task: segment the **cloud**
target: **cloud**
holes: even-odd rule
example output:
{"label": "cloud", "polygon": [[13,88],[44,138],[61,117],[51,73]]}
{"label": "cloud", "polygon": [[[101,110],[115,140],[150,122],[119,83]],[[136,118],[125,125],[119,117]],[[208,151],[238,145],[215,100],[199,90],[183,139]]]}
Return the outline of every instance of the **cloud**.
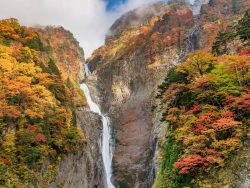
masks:
{"label": "cloud", "polygon": [[46,25],[53,25],[58,26],[60,25],[71,31],[78,40],[85,51],[86,57],[90,56],[93,51],[94,50],[104,43],[105,34],[106,34],[109,28],[115,20],[122,14],[127,11],[135,8],[143,4],[150,3],[158,0],[129,0],[124,4],[119,5],[114,11],[106,11],[106,2],[103,0],[33,0],[0,0],[0,18],[8,18],[13,17],[18,19],[22,24],[30,26],[39,25],[45,26]]}

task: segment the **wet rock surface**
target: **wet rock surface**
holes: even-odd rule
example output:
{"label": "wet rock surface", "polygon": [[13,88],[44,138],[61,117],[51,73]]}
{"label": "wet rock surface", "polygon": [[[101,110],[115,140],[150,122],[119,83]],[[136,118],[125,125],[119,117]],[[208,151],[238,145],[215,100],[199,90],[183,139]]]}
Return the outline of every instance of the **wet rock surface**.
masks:
{"label": "wet rock surface", "polygon": [[[114,172],[113,181],[116,186],[118,185],[128,187],[142,187],[146,188],[151,186],[153,182],[152,174],[153,142],[151,135],[152,128],[151,99],[152,94],[155,88],[161,82],[166,70],[162,67],[158,67],[150,68],[145,62],[145,58],[142,53],[132,55],[129,60],[106,64],[98,67],[99,68],[93,72],[97,77],[98,89],[102,106],[104,111],[107,112],[112,121],[112,125],[114,130],[114,134],[115,148],[113,160],[113,168]],[[101,65],[102,61],[97,63]]]}
{"label": "wet rock surface", "polygon": [[101,155],[101,138],[102,126],[101,121],[99,116],[90,112],[88,108],[79,108],[77,112],[76,111],[77,117],[77,122],[81,129],[85,132],[86,138],[86,143],[82,147],[76,154],[72,154],[66,157],[59,165],[58,174],[55,179],[51,185],[52,188],[60,187],[69,188],[92,188],[96,187],[100,188],[104,187],[103,184],[104,179],[103,165]]}

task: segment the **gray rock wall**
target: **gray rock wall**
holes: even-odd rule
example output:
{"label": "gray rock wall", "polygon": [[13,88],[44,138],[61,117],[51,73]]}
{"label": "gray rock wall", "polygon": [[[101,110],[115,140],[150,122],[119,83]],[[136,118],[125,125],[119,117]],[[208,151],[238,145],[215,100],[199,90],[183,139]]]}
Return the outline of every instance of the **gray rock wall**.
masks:
{"label": "gray rock wall", "polygon": [[65,188],[95,188],[93,187],[103,188],[104,177],[103,173],[103,166],[101,154],[101,143],[100,138],[101,140],[102,125],[99,116],[92,113],[89,109],[85,107],[86,108],[79,108],[77,112],[76,111],[77,117],[77,121],[79,126],[84,131],[86,138],[87,142],[82,146],[76,154],[72,154],[66,157],[66,159],[62,160],[59,165],[58,170],[58,174],[55,178],[54,182],[51,185],[52,188],[62,187]]}

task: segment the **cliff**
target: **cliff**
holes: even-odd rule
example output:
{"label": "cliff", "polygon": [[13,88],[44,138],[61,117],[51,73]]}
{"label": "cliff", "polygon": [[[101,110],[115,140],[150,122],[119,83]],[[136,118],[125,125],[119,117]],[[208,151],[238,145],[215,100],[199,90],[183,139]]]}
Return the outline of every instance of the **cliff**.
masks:
{"label": "cliff", "polygon": [[16,19],[0,20],[0,80],[1,84],[0,95],[0,102],[1,106],[0,111],[0,146],[1,150],[0,155],[0,186],[7,187],[83,187],[93,187],[95,186],[102,187],[103,183],[103,170],[101,158],[99,141],[101,130],[99,118],[90,112],[86,104],[85,96],[81,90],[78,82],[84,78],[83,68],[84,58],[84,54],[78,43],[74,38],[72,34],[61,27],[33,28],[21,26]]}
{"label": "cliff", "polygon": [[[116,186],[125,187],[151,187],[154,180],[154,169],[153,158],[155,141],[151,134],[153,126],[151,109],[154,90],[157,89],[157,85],[162,82],[164,76],[171,66],[180,60],[179,53],[184,53],[186,49],[185,37],[190,31],[194,23],[192,10],[186,5],[181,5],[177,3],[166,4],[160,3],[165,6],[161,6],[162,14],[159,16],[152,16],[148,21],[148,11],[141,15],[140,19],[136,19],[137,23],[132,19],[130,24],[114,36],[109,37],[105,45],[96,50],[91,58],[87,60],[90,69],[97,78],[97,88],[100,94],[99,96],[103,109],[111,118],[114,131],[115,148],[113,161],[114,173],[113,181]],[[121,23],[121,29],[124,22],[130,22],[130,14],[136,14],[138,11],[143,12],[142,8],[121,17],[115,25],[119,28],[116,24]],[[160,4],[156,4],[151,6],[156,8]]]}
{"label": "cliff", "polygon": [[84,68],[83,68],[85,60],[84,57],[84,51],[79,45],[78,41],[74,38],[72,33],[66,30],[62,27],[56,27],[49,26],[40,29],[36,29],[40,38],[44,48],[50,55],[54,57],[58,67],[61,72],[63,77],[69,77],[75,80],[82,81],[83,81],[84,77],[85,77],[84,72]]}
{"label": "cliff", "polygon": [[[248,112],[247,107],[244,115],[239,111],[234,111],[227,103],[227,99],[234,96],[242,97],[249,94],[248,86],[237,82],[232,83],[232,87],[239,87],[239,93],[230,89],[230,79],[233,79],[235,72],[228,73],[231,60],[241,61],[243,66],[249,66],[249,45],[247,41],[240,33],[244,33],[244,27],[249,27],[246,20],[249,20],[247,11],[249,8],[249,1],[211,1],[201,7],[201,12],[197,23],[199,34],[195,36],[195,42],[198,41],[198,47],[200,50],[188,53],[181,63],[174,67],[167,75],[164,82],[159,86],[154,105],[154,134],[157,139],[157,151],[155,156],[156,166],[158,170],[158,174],[153,187],[245,187],[249,187],[248,157],[248,135],[248,130],[242,127],[248,127]],[[201,72],[197,75],[192,70],[192,63],[195,58],[197,65],[202,61],[209,63],[211,59],[213,63],[211,71],[201,68],[205,75]],[[225,121],[225,125],[232,125],[231,120],[239,125],[235,127],[239,134],[237,135],[233,133],[235,130],[228,127],[232,134],[227,134],[228,129],[225,127],[222,129],[215,127],[221,123],[221,118]],[[228,110],[233,115],[220,114],[224,110]],[[217,98],[211,93],[216,92],[221,97]],[[235,140],[235,145],[229,142]],[[218,71],[220,65],[222,69]],[[209,120],[209,116],[214,118]],[[227,74],[229,76],[222,77]]]}
{"label": "cliff", "polygon": [[[117,187],[147,187],[249,187],[249,94],[249,61],[249,16],[250,0],[196,0],[192,6],[185,0],[172,1],[166,3],[160,2],[144,6],[127,13],[117,20],[111,27],[104,45],[97,49],[89,59],[85,62],[84,53],[70,32],[61,27],[32,28],[21,26],[16,19],[0,20],[0,187],[50,187],[81,188],[104,187],[105,177],[101,152],[101,135],[102,131],[100,117],[90,111],[79,85],[83,80],[90,88],[92,96],[102,108],[102,112],[110,117],[112,123],[114,147],[112,183]],[[83,72],[85,63],[87,63],[92,75],[86,79]]]}
{"label": "cliff", "polygon": [[[104,45],[95,51],[92,56],[87,61],[90,69],[97,78],[99,97],[104,111],[108,113],[111,118],[114,131],[113,135],[115,142],[115,149],[113,161],[114,174],[113,179],[114,184],[119,187],[151,187],[154,181],[155,174],[163,173],[162,167],[169,158],[164,158],[164,148],[171,133],[162,119],[162,115],[168,102],[163,103],[153,99],[156,95],[158,86],[163,80],[166,74],[177,65],[185,61],[187,55],[191,52],[199,49],[203,49],[211,52],[220,30],[226,31],[240,19],[244,13],[249,7],[249,1],[224,1],[220,0],[212,1],[198,1],[192,6],[182,1],[171,1],[167,4],[163,4],[156,15],[152,16],[150,11],[156,8],[159,4],[151,5],[152,9],[145,7],[145,14],[138,14],[138,12],[143,12],[143,8],[132,11],[124,15],[111,27],[111,31]],[[243,48],[240,42],[236,40],[227,45],[231,54],[239,53]],[[165,184],[172,179],[166,176],[162,179],[158,177],[154,184],[155,187],[174,187],[174,184]],[[237,183],[244,185],[245,179]],[[179,187],[190,184],[178,184]],[[215,184],[208,184],[208,186],[215,186]],[[219,177],[217,173],[213,177]],[[205,178],[203,182],[209,181]],[[173,173],[169,175],[175,177]],[[226,168],[230,169],[229,164]],[[234,178],[228,174],[232,179]],[[197,14],[201,11],[200,15]]]}

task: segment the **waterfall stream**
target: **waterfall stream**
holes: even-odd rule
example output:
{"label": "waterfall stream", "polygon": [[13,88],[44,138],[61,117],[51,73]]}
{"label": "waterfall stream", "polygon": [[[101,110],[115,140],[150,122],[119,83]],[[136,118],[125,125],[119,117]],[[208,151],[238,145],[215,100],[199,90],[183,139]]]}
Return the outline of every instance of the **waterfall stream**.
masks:
{"label": "waterfall stream", "polygon": [[87,77],[91,75],[91,70],[90,72],[89,68],[87,64],[84,65],[85,71],[85,73]]}
{"label": "waterfall stream", "polygon": [[[86,97],[86,99],[91,111],[101,116],[103,126],[102,141],[102,157],[105,171],[106,179],[106,188],[114,188],[114,187],[111,181],[112,173],[112,160],[113,154],[111,142],[112,137],[111,136],[111,126],[109,118],[107,116],[103,115],[101,111],[99,106],[92,100],[88,86],[84,83],[81,84],[81,89],[82,89]],[[88,68],[87,63],[85,66],[85,70],[86,76],[89,76],[91,73]]]}

